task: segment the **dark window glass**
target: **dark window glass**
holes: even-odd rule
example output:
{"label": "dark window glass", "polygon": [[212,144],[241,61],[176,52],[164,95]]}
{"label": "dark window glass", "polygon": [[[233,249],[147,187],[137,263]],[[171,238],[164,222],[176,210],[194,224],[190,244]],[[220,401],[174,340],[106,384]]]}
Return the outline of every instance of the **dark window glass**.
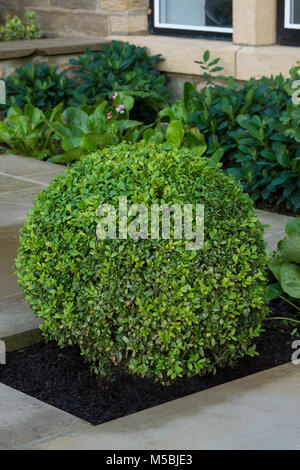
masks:
{"label": "dark window glass", "polygon": [[179,32],[188,34],[192,33],[200,35],[203,33],[207,34],[232,36],[232,0],[152,0],[152,14],[150,20],[150,30],[157,33],[168,32],[175,34]]}

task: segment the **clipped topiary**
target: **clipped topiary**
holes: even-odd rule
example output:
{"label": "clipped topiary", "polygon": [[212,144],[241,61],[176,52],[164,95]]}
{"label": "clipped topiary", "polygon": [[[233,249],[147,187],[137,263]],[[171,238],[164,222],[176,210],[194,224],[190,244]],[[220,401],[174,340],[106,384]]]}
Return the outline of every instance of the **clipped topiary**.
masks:
{"label": "clipped topiary", "polygon": [[[57,340],[61,346],[72,344],[79,345],[82,354],[99,374],[108,376],[118,363],[136,374],[160,379],[166,382],[177,377],[214,372],[219,367],[234,365],[237,359],[247,354],[254,355],[253,338],[259,335],[266,310],[264,295],[266,261],[262,228],[254,212],[253,203],[234,182],[220,170],[209,166],[208,161],[189,149],[179,150],[167,145],[145,145],[141,142],[134,145],[122,144],[85,157],[58,177],[40,194],[22,230],[17,264],[19,281],[35,314],[44,320],[43,330],[47,338]],[[139,203],[148,207],[152,204],[205,204],[205,242],[202,250],[186,250],[185,240],[143,240],[135,241],[131,239],[99,240],[95,234],[100,218],[96,210],[102,203],[109,203],[118,208],[120,196],[127,196],[128,204]]]}

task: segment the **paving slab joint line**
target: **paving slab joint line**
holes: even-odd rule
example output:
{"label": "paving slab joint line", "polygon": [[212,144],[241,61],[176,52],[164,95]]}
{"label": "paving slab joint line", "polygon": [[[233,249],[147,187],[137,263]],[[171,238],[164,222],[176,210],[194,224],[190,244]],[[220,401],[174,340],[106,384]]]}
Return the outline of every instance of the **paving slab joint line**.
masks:
{"label": "paving slab joint line", "polygon": [[40,182],[36,180],[27,178],[21,176],[11,175],[11,174],[0,171],[0,175],[10,178],[11,178],[23,181],[28,182],[39,185],[46,187],[48,186],[48,184]]}
{"label": "paving slab joint line", "polygon": [[93,428],[97,427],[87,422],[86,423],[86,424],[68,431],[53,435],[43,439],[26,444],[26,446],[21,446],[16,449],[17,450],[29,450],[33,447],[35,447],[42,444],[53,441],[57,439],[69,436],[74,434],[83,432],[87,431],[92,428]]}
{"label": "paving slab joint line", "polygon": [[269,232],[270,233],[266,233],[266,230],[264,233],[265,238],[266,236],[275,235],[279,235],[283,233],[285,233],[285,229],[283,228],[282,230]]}

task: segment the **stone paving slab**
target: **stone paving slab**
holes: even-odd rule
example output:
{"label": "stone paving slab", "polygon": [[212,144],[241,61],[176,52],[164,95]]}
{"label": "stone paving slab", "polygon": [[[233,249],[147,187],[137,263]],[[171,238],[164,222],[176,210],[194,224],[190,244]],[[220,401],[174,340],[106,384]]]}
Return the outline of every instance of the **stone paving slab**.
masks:
{"label": "stone paving slab", "polygon": [[36,441],[79,429],[86,429],[92,425],[74,416],[40,401],[5,385],[0,384],[0,450],[12,450],[31,446],[31,443]]}
{"label": "stone paving slab", "polygon": [[[19,235],[18,233],[14,233],[9,236],[1,236],[0,241],[0,267],[1,265],[0,274],[0,299],[17,295],[22,295],[22,290],[17,281],[17,276],[14,274],[15,270],[13,265],[17,254]],[[0,197],[1,199],[1,192]],[[0,334],[1,336],[1,329]],[[1,202],[0,205],[1,208]]]}
{"label": "stone paving slab", "polygon": [[0,171],[10,175],[19,176],[24,176],[30,174],[40,174],[47,173],[48,171],[52,172],[57,170],[60,173],[64,171],[65,167],[55,164],[21,156],[12,154],[5,153],[0,155]]}
{"label": "stone paving slab", "polygon": [[38,450],[196,450],[300,450],[300,367],[290,363],[185,397],[107,423],[34,445],[32,448]]}
{"label": "stone paving slab", "polygon": [[0,299],[0,340],[4,341],[6,346],[6,351],[12,351],[26,347],[40,341],[42,337],[41,331],[38,329],[42,321],[34,316],[29,306],[22,296],[15,296],[2,299]]}
{"label": "stone paving slab", "polygon": [[260,210],[256,210],[258,218],[263,225],[270,225],[265,230],[264,237],[267,243],[267,247],[271,250],[277,250],[277,243],[281,240],[286,236],[285,231],[285,227],[288,222],[293,218],[288,216],[287,216],[265,211]]}
{"label": "stone paving slab", "polygon": [[0,159],[0,279],[0,339],[5,340],[7,351],[18,349],[35,343],[40,340],[41,334],[38,328],[40,321],[34,317],[29,307],[22,298],[22,290],[18,284],[14,266],[19,242],[19,230],[23,224],[28,210],[32,207],[37,193],[44,189],[53,178],[64,171],[66,167],[10,154],[1,154]]}

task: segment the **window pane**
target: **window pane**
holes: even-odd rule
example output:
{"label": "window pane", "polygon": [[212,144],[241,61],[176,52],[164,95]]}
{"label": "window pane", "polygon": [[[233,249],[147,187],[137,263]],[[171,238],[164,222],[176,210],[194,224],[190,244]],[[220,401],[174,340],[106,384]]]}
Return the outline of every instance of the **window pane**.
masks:
{"label": "window pane", "polygon": [[232,0],[160,0],[159,17],[159,22],[167,24],[193,26],[211,26],[232,28]]}
{"label": "window pane", "polygon": [[291,0],[291,15],[290,22],[293,24],[300,24],[300,0]]}

